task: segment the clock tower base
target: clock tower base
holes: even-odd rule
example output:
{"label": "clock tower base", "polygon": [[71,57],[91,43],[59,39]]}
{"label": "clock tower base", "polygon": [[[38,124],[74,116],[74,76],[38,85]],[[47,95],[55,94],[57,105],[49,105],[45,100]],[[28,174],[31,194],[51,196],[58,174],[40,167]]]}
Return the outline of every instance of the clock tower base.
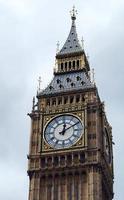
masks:
{"label": "clock tower base", "polygon": [[[107,188],[103,181],[106,178],[102,168],[103,167],[95,163],[95,158],[91,158],[94,159],[94,163],[90,164],[86,163],[85,154],[82,152],[77,151],[79,152],[68,153],[70,154],[52,156],[48,155],[44,157],[42,157],[41,161],[40,161],[42,165],[41,169],[38,169],[33,171],[29,171],[30,182],[29,195],[29,200],[110,200],[112,199],[109,188]],[[94,154],[95,156],[95,151]]]}

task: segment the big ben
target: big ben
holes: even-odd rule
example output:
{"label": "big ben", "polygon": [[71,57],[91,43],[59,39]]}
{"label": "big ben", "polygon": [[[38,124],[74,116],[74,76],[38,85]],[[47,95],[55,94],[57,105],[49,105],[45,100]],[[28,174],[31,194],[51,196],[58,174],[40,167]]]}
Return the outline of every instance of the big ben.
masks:
{"label": "big ben", "polygon": [[76,13],[74,7],[71,13],[72,26],[66,41],[61,50],[57,51],[55,58],[56,58],[56,66],[54,70],[54,76],[48,86],[42,90],[39,90],[37,94],[37,101],[33,100],[33,105],[31,113],[29,115],[31,119],[31,126],[30,143],[28,159],[29,191],[29,200],[113,200],[113,165],[112,128],[107,119],[104,107],[104,102],[101,101],[96,84],[90,77],[90,65],[89,63],[83,47],[79,42],[76,29]]}

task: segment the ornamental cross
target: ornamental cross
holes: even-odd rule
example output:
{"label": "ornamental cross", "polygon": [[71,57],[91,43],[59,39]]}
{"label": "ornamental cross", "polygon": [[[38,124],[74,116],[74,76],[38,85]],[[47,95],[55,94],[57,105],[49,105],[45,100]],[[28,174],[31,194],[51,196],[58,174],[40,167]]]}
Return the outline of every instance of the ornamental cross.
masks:
{"label": "ornamental cross", "polygon": [[72,7],[74,8],[70,11],[71,17],[75,17],[76,19],[76,14],[78,14],[76,8],[75,10],[75,6]]}

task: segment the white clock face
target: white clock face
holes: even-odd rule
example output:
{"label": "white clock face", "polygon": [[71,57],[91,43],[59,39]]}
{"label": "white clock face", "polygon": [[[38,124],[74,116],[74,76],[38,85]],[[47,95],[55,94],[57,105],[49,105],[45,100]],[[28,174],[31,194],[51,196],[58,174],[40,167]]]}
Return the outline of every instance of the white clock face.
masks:
{"label": "white clock face", "polygon": [[56,149],[65,148],[67,148],[71,146],[76,143],[79,138],[80,138],[83,133],[84,128],[80,120],[76,117],[68,114],[69,115],[64,115],[58,116],[52,119],[47,125],[44,131],[44,137],[47,143],[52,147]]}

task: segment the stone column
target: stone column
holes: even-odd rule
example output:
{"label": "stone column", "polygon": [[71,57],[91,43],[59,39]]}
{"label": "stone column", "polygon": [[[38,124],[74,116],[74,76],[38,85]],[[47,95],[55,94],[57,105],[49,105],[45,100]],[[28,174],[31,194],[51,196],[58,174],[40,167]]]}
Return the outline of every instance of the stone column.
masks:
{"label": "stone column", "polygon": [[89,170],[88,177],[88,200],[97,200],[95,199],[94,198],[94,189],[93,185],[94,187],[93,173],[93,168],[92,166]]}
{"label": "stone column", "polygon": [[92,167],[89,169],[88,180],[88,200],[102,200],[101,180],[101,174],[99,173],[99,169]]}

